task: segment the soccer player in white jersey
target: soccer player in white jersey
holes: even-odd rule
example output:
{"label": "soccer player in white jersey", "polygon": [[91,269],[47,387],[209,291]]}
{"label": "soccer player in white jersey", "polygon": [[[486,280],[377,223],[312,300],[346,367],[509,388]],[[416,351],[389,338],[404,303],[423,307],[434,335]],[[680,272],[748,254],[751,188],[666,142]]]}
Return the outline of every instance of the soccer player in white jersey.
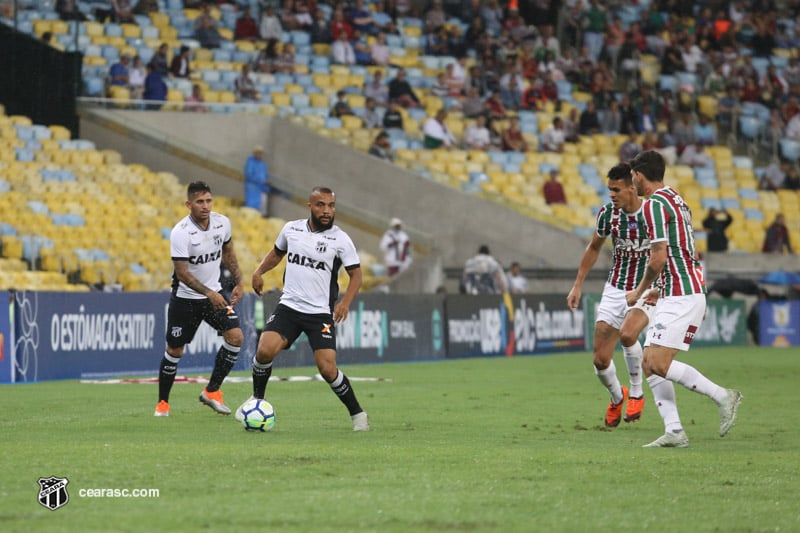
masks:
{"label": "soccer player in white jersey", "polygon": [[632,175],[638,194],[650,197],[644,203],[643,208],[650,245],[650,255],[645,272],[638,286],[625,296],[629,304],[637,301],[648,287],[658,278],[660,282],[660,295],[645,342],[643,368],[665,426],[665,434],[644,447],[687,447],[689,442],[678,413],[673,382],[677,382],[690,390],[710,397],[719,406],[720,436],[726,435],[734,423],[742,395],[739,391],[722,387],[712,382],[693,367],[674,359],[679,350],[687,351],[702,322],[706,307],[706,290],[702,268],[696,259],[690,208],[676,190],[664,184],[665,161],[659,153],[651,150],[639,153],[630,163]]}
{"label": "soccer player in white jersey", "polygon": [[[231,411],[224,403],[220,387],[235,363],[243,341],[243,335],[234,305],[241,300],[243,293],[242,277],[233,245],[230,222],[227,217],[212,211],[213,199],[210,188],[206,183],[199,181],[188,184],[186,206],[190,213],[173,228],[170,236],[172,261],[174,266],[172,293],[169,304],[166,337],[167,346],[159,369],[159,399],[154,416],[170,416],[169,396],[185,345],[191,342],[201,322],[205,322],[222,334],[223,342],[217,353],[214,367],[208,384],[198,399],[218,413],[228,415]],[[220,273],[221,261],[226,264],[236,284],[228,302],[221,293]]]}
{"label": "soccer player in white jersey", "polygon": [[[336,206],[334,193],[330,188],[316,187],[312,190],[309,200],[310,215],[308,219],[290,221],[281,230],[274,245],[253,273],[252,281],[255,292],[261,296],[263,288],[263,275],[277,266],[286,257],[283,293],[273,314],[268,318],[253,360],[253,398],[264,399],[274,359],[281,350],[289,348],[301,333],[305,333],[311,346],[319,372],[348,410],[352,420],[354,431],[369,431],[368,415],[359,404],[349,380],[336,365],[336,345],[335,324],[346,318],[352,301],[361,286],[362,276],[358,254],[350,236],[334,224]],[[350,278],[347,290],[339,301],[338,275],[340,267],[344,267]],[[238,420],[242,418],[240,406],[235,415]]]}
{"label": "soccer player in white jersey", "polygon": [[[608,390],[611,397],[605,416],[605,426],[616,427],[624,417],[626,423],[640,419],[645,402],[642,387],[642,347],[637,337],[648,324],[654,305],[647,303],[644,296],[631,308],[625,301],[625,292],[635,288],[642,276],[648,255],[649,245],[641,209],[642,202],[632,181],[628,163],[621,163],[608,170],[608,185],[611,201],[601,207],[597,217],[595,232],[582,257],[574,284],[567,296],[567,305],[575,310],[581,303],[582,286],[586,276],[596,262],[606,239],[611,236],[613,251],[613,262],[597,309],[593,345],[595,373],[600,381]],[[619,383],[613,359],[613,355],[618,339],[621,343],[630,381],[630,390]],[[623,417],[622,407],[627,398],[627,406]]]}

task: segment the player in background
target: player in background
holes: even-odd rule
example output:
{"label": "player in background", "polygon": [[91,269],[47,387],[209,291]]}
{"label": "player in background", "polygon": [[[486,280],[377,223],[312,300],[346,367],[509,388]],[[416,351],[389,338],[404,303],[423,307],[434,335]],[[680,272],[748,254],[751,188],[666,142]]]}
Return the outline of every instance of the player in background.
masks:
{"label": "player in background", "polygon": [[[283,292],[275,310],[266,323],[253,360],[253,398],[263,399],[272,370],[272,362],[281,350],[288,349],[301,333],[305,333],[311,346],[319,372],[348,410],[352,420],[354,431],[369,431],[368,415],[361,407],[346,375],[337,367],[335,324],[346,318],[352,301],[361,286],[362,276],[358,254],[350,236],[334,224],[336,207],[334,193],[330,188],[316,187],[311,192],[308,204],[310,211],[310,218],[290,221],[281,230],[274,245],[258,266],[252,276],[253,288],[258,295],[262,295],[264,274],[276,267],[287,257]],[[338,272],[343,265],[349,276],[349,285],[343,297],[338,301]],[[239,421],[243,418],[240,406],[235,415]]]}
{"label": "player in background", "polygon": [[[172,259],[174,267],[172,290],[168,311],[168,321],[166,333],[166,351],[162,359],[159,372],[159,401],[155,410],[155,416],[170,416],[169,396],[185,345],[191,342],[201,322],[205,321],[222,335],[224,340],[217,353],[214,367],[208,384],[198,399],[220,414],[227,415],[232,411],[223,403],[222,383],[236,362],[243,340],[243,335],[234,305],[241,300],[243,293],[242,278],[233,244],[230,221],[227,217],[212,211],[213,199],[210,187],[201,180],[188,185],[186,206],[190,213],[172,229],[170,238]],[[226,264],[235,283],[228,302],[221,293],[220,270],[222,261]]]}
{"label": "player in background", "polygon": [[[631,178],[630,167],[625,163],[621,163],[608,170],[608,185],[611,201],[601,207],[597,217],[595,232],[582,257],[574,284],[567,296],[567,305],[574,310],[580,305],[583,285],[586,276],[596,262],[606,239],[610,236],[613,248],[613,262],[597,309],[593,344],[595,373],[600,381],[609,391],[611,398],[605,417],[605,426],[616,427],[622,418],[627,422],[634,422],[640,418],[645,402],[642,386],[642,347],[638,339],[640,333],[648,324],[654,306],[643,298],[630,308],[625,300],[626,292],[636,287],[642,277],[648,256],[649,246],[641,210],[642,200],[637,194]],[[630,390],[619,383],[613,359],[613,355],[618,339],[621,343],[630,381]],[[622,413],[623,404],[628,399],[624,417]]]}
{"label": "player in background", "polygon": [[689,442],[678,413],[673,382],[677,382],[690,390],[710,397],[719,406],[720,436],[724,436],[733,426],[742,395],[739,391],[722,387],[712,382],[693,367],[674,359],[679,350],[687,351],[702,322],[706,307],[706,290],[702,269],[696,259],[690,208],[676,190],[664,184],[665,161],[658,152],[650,150],[639,153],[630,163],[633,180],[640,195],[650,197],[642,204],[650,245],[650,255],[644,275],[635,289],[627,293],[626,299],[629,304],[636,302],[653,282],[660,278],[660,295],[645,342],[643,368],[665,426],[665,434],[643,447],[688,447]]}

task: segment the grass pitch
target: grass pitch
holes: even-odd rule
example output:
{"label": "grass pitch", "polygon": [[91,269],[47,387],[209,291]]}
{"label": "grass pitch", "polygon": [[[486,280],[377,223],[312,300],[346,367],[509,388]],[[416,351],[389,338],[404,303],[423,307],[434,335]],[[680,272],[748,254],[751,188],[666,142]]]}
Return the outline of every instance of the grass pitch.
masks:
{"label": "grass pitch", "polygon": [[[744,391],[738,422],[726,438],[719,438],[717,407],[708,399],[678,387],[678,403],[691,445],[688,449],[641,449],[641,445],[658,437],[664,430],[648,389],[643,420],[608,431],[601,424],[608,396],[593,374],[589,353],[561,355],[345,367],[348,375],[390,377],[392,382],[354,382],[354,388],[370,416],[372,432],[354,433],[346,411],[324,382],[272,382],[267,394],[276,409],[277,424],[271,433],[247,433],[230,417],[219,416],[196,401],[202,384],[175,384],[170,418],[153,418],[156,385],[92,385],[64,382],[0,387],[3,411],[0,421],[0,531],[14,531],[342,531],[416,532],[421,531],[738,531],[800,531],[799,484],[798,349],[697,349],[681,357],[718,383]],[[70,501],[54,512],[37,503],[39,477],[68,477]],[[158,498],[81,498],[80,489],[159,489]],[[249,395],[250,384],[227,383],[224,387],[227,405],[234,407]],[[311,375],[315,370],[276,367],[275,375]],[[620,376],[625,367],[617,354]]]}

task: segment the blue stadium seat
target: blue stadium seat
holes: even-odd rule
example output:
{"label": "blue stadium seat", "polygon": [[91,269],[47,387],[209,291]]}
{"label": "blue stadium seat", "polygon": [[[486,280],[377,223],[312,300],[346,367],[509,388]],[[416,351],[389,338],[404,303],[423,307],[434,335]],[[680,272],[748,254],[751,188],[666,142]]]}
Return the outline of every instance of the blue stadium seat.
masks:
{"label": "blue stadium seat", "polygon": [[780,152],[781,156],[793,162],[797,162],[800,157],[800,142],[794,139],[788,138],[782,138],[779,140]]}

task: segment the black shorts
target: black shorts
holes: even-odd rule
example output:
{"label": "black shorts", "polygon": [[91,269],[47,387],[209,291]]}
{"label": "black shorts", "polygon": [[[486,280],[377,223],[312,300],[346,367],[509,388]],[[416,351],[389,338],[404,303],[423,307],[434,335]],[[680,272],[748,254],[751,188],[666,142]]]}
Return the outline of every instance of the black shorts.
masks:
{"label": "black shorts", "polygon": [[321,349],[336,349],[335,325],[331,314],[307,314],[296,311],[284,305],[279,304],[273,313],[267,320],[264,331],[273,331],[279,334],[287,340],[287,349],[292,345],[301,333],[305,333],[313,351]]}
{"label": "black shorts", "polygon": [[239,317],[233,305],[222,309],[215,309],[208,298],[198,299],[188,299],[171,296],[168,311],[168,321],[166,333],[166,343],[173,348],[179,348],[191,342],[201,322],[205,321],[219,333],[240,327]]}

